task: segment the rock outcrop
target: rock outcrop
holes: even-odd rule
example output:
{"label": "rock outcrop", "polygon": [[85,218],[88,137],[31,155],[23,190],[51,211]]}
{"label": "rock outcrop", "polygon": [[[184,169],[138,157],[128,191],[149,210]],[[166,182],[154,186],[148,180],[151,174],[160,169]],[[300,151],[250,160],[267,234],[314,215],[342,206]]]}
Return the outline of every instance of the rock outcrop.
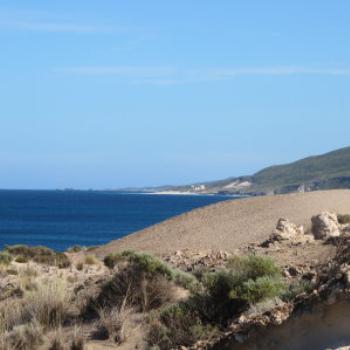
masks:
{"label": "rock outcrop", "polygon": [[304,230],[303,226],[298,226],[291,222],[287,219],[281,218],[278,222],[276,228],[276,230],[272,233],[271,238],[278,241],[297,239],[303,237],[304,235]]}
{"label": "rock outcrop", "polygon": [[311,222],[312,220],[312,232],[316,240],[317,239],[326,239],[335,237],[339,237],[341,233],[339,224],[338,219],[336,214],[328,212],[324,212],[320,214],[312,217]]}

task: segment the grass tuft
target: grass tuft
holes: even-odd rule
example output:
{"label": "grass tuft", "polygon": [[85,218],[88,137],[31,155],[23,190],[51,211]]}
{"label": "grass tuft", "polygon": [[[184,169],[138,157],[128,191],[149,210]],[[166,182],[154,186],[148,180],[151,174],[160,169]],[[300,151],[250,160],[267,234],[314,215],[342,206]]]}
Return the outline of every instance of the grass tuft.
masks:
{"label": "grass tuft", "polygon": [[0,252],[0,265],[8,266],[11,262],[12,261],[12,257],[8,252],[4,251],[5,252]]}
{"label": "grass tuft", "polygon": [[338,217],[338,222],[341,224],[350,224],[350,216],[349,214],[345,215],[340,214],[336,217]]}

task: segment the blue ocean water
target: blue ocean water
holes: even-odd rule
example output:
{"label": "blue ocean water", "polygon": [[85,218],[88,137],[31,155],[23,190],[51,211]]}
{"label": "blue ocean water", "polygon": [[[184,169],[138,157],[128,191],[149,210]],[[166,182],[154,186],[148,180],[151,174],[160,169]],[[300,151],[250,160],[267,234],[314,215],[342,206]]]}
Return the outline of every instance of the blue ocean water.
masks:
{"label": "blue ocean water", "polygon": [[192,209],[232,198],[223,196],[189,195],[158,195],[136,194],[121,194],[113,192],[78,191],[8,191],[2,190],[0,194],[0,248],[7,244],[45,245],[56,250],[62,251],[73,245],[89,246],[102,244],[118,238]]}

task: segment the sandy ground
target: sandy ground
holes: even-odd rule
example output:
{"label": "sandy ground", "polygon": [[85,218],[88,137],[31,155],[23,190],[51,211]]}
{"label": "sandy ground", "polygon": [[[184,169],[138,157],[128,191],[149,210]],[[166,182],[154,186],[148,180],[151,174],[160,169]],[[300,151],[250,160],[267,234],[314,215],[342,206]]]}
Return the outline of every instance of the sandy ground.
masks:
{"label": "sandy ground", "polygon": [[232,252],[241,247],[253,242],[260,242],[268,237],[275,227],[279,218],[284,217],[299,225],[305,225],[306,228],[310,227],[310,218],[314,215],[326,210],[345,214],[350,213],[350,190],[334,190],[332,191],[324,191],[273,196],[256,197],[223,202],[191,211],[130,235],[119,240],[113,241],[97,249],[96,254],[101,255],[127,249],[146,251],[156,254],[165,254],[184,249],[203,250],[214,249]]}

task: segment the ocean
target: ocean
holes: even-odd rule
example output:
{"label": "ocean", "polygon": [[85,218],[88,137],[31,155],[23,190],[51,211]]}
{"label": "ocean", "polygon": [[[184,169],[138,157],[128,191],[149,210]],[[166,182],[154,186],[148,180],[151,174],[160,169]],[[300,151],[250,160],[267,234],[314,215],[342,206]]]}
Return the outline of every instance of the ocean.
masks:
{"label": "ocean", "polygon": [[91,191],[39,191],[1,190],[0,195],[0,250],[6,245],[20,244],[37,245],[43,245],[62,252],[73,245],[90,246],[103,244],[154,224],[196,208],[232,198],[232,197],[212,195],[163,195],[141,194],[124,194],[113,192]]}

